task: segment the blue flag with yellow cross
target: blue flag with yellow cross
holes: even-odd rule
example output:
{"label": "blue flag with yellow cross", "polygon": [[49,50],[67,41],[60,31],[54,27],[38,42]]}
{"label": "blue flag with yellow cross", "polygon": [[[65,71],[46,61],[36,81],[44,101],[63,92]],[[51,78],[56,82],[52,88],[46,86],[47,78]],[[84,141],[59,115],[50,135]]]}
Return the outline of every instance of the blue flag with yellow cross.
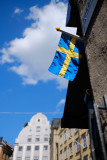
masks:
{"label": "blue flag with yellow cross", "polygon": [[79,61],[81,60],[84,53],[84,43],[78,40],[78,38],[74,37],[72,37],[69,35],[62,33],[62,35],[59,42],[53,61],[48,70],[52,73],[61,77],[63,77],[71,81],[73,81],[76,76],[76,75],[78,71],[79,65]]}

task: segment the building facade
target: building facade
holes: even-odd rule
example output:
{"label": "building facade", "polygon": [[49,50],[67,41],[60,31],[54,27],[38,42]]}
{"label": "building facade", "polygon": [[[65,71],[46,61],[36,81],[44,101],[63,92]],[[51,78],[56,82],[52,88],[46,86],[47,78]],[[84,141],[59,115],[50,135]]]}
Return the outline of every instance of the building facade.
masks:
{"label": "building facade", "polygon": [[[80,65],[82,73],[78,71],[79,75],[77,78],[77,84],[75,80],[74,83],[69,83],[68,96],[67,100],[65,104],[64,115],[62,121],[62,128],[68,127],[69,128],[73,128],[77,126],[71,127],[72,122],[77,122],[76,126],[78,122],[82,125],[81,126],[76,128],[84,127],[82,126],[86,121],[89,126],[90,131],[91,147],[93,151],[92,154],[93,159],[102,160],[106,160],[107,158],[107,102],[107,53],[106,55],[107,49],[107,42],[106,38],[107,28],[107,15],[106,17],[107,9],[107,1],[105,0],[70,0],[68,1],[70,5],[68,8],[68,12],[69,10],[67,17],[68,21],[67,26],[72,27],[77,27],[77,34],[82,38],[83,38],[85,46],[85,53],[84,55],[85,59],[86,67]],[[85,101],[87,112],[87,117],[85,121],[82,117],[86,117],[86,116],[81,115],[86,111],[81,109],[82,108],[81,101],[82,99]],[[84,85],[88,82],[85,78],[87,74],[88,76],[90,86],[86,85],[86,89]],[[83,93],[83,98],[80,98],[81,94]],[[76,105],[78,101],[80,105]],[[81,113],[80,117],[77,114]],[[83,89],[86,93],[80,91],[83,91]],[[74,100],[74,103],[72,103],[72,100]],[[81,121],[81,116],[82,118],[83,121]],[[84,68],[85,70],[87,72],[84,72]],[[78,100],[79,99],[80,99],[80,103]],[[71,108],[73,107],[75,106],[75,108]],[[77,119],[79,117],[79,121]],[[83,77],[82,75],[83,72]],[[82,85],[82,90],[81,88]]]}
{"label": "building facade", "polygon": [[50,148],[49,143],[50,129],[50,125],[48,120],[46,116],[41,113],[38,113],[31,118],[30,122],[26,123],[16,139],[15,144],[13,145],[15,145],[14,149],[13,160],[50,160]]}
{"label": "building facade", "polygon": [[91,160],[91,152],[89,138],[89,134],[87,129],[80,129],[74,128],[76,129],[67,128],[63,128],[65,129],[60,129],[59,136],[60,137],[59,140],[59,159],[61,160],[65,159],[70,160]]}
{"label": "building facade", "polygon": [[1,137],[0,138],[0,160],[7,160],[12,156],[13,152],[13,147],[6,142],[2,140],[4,139]]}
{"label": "building facade", "polygon": [[60,123],[60,119],[53,119],[51,126],[50,142],[50,160],[57,160],[58,158],[58,153],[59,155],[58,151],[59,139],[59,131]]}
{"label": "building facade", "polygon": [[62,125],[60,123],[61,121],[58,122],[58,119],[54,119],[52,122],[51,128],[50,145],[51,145],[50,152],[50,159],[53,160],[92,160],[91,155],[91,150],[90,146],[89,133],[88,129],[81,129],[73,128],[75,129],[67,128],[63,128],[59,127]]}

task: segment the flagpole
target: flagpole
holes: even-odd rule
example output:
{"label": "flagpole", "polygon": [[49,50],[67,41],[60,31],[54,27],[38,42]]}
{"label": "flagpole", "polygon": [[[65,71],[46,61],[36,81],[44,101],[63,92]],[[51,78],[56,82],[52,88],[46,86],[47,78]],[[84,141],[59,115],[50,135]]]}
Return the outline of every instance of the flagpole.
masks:
{"label": "flagpole", "polygon": [[57,27],[55,28],[56,30],[68,35],[78,39],[80,41],[84,42],[84,38],[82,38],[72,34],[65,31],[61,29],[59,28],[61,27]]}

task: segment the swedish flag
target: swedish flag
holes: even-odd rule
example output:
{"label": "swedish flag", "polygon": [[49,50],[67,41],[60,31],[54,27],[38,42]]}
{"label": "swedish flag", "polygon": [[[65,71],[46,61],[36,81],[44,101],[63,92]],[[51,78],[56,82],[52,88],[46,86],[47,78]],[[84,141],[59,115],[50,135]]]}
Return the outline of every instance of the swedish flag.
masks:
{"label": "swedish flag", "polygon": [[73,81],[78,71],[79,66],[79,62],[83,55],[84,51],[84,43],[80,41],[75,37],[72,37],[66,34],[62,33],[62,35],[59,42],[55,55],[55,56],[51,65],[48,70],[54,74],[59,75],[57,76],[63,77],[71,81]]}

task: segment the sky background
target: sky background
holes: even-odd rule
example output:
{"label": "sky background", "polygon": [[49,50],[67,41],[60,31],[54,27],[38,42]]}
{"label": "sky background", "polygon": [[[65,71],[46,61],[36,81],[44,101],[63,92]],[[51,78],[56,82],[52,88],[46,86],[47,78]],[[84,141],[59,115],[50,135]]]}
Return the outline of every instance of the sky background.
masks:
{"label": "sky background", "polygon": [[[14,146],[15,138],[16,138],[26,122],[30,121],[31,117],[35,114],[39,112],[44,113],[47,117],[51,124],[53,118],[62,118],[63,114],[67,88],[68,81],[62,78],[56,76],[49,72],[48,69],[54,57],[55,52],[61,35],[61,33],[56,31],[55,28],[56,26],[64,27],[66,22],[67,6],[67,0],[28,0],[0,0],[0,23],[1,21],[0,30],[0,137],[3,137],[3,140],[8,142],[10,145]],[[72,29],[72,33],[74,33],[76,29]]]}

